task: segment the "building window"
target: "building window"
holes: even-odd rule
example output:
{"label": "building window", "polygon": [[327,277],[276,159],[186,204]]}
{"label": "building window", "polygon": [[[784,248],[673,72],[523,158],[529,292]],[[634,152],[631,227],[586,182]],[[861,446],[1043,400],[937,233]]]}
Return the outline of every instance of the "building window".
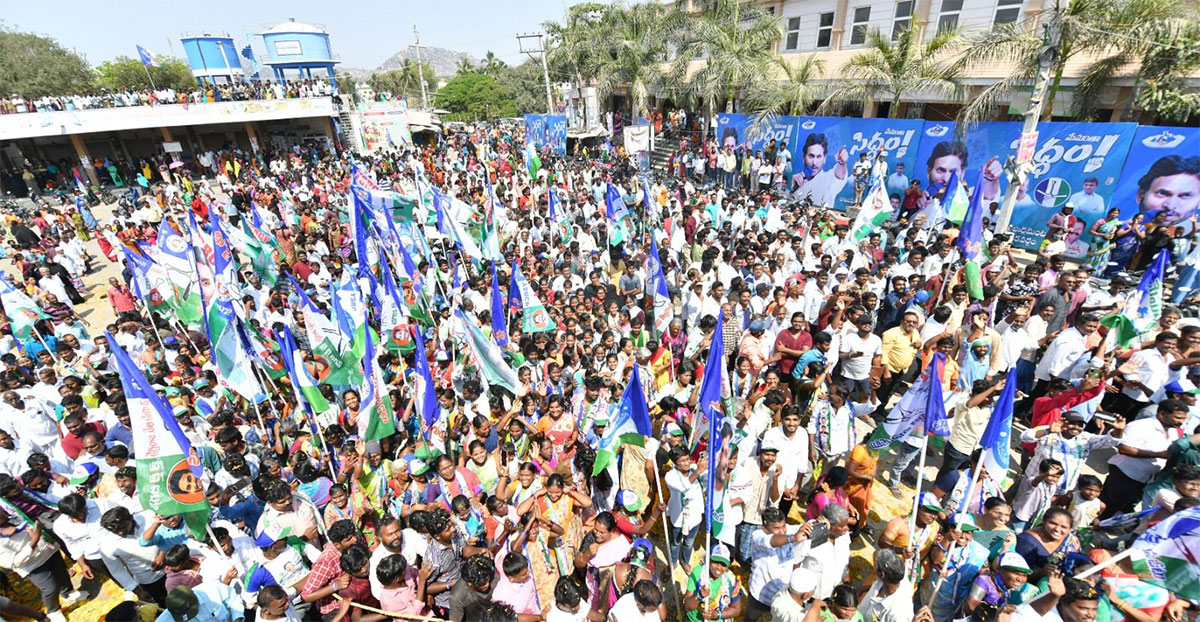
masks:
{"label": "building window", "polygon": [[911,26],[912,13],[914,0],[899,0],[896,5],[895,13],[892,30],[892,39],[896,40],[903,31]]}
{"label": "building window", "polygon": [[959,14],[962,8],[963,0],[943,0],[938,23],[938,32],[952,30],[958,27]]}
{"label": "building window", "polygon": [[786,24],[786,29],[785,50],[790,51],[794,51],[798,49],[798,43],[800,31],[800,27],[801,17],[792,17],[787,19]]}
{"label": "building window", "polygon": [[850,44],[853,45],[860,45],[866,42],[867,36],[867,31],[871,8],[867,7],[860,7],[855,9]]}
{"label": "building window", "polygon": [[817,48],[829,48],[831,44],[833,26],[835,13],[831,12],[819,14],[819,26],[817,36]]}
{"label": "building window", "polygon": [[994,20],[994,25],[1014,23],[1018,20],[1023,0],[998,0]]}

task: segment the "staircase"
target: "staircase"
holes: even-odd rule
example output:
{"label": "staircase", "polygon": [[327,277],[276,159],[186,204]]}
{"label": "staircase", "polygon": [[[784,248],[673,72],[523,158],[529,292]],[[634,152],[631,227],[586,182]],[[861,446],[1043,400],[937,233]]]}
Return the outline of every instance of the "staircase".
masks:
{"label": "staircase", "polygon": [[349,97],[345,96],[339,96],[337,108],[338,112],[338,128],[339,140],[343,146],[356,152],[361,148],[361,142],[359,141],[357,128],[354,123],[354,107]]}
{"label": "staircase", "polygon": [[656,142],[655,148],[651,151],[650,162],[650,169],[658,171],[667,172],[670,157],[678,143],[676,139],[663,139],[659,138]]}

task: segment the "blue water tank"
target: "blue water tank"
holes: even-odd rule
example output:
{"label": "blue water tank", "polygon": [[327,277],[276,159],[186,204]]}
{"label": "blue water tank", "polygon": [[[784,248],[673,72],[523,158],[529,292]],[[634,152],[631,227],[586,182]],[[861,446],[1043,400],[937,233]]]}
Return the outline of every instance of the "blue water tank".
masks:
{"label": "blue water tank", "polygon": [[271,67],[277,78],[284,76],[285,70],[294,69],[299,71],[301,77],[312,77],[314,69],[323,70],[331,79],[333,75],[333,65],[339,62],[333,56],[328,33],[320,26],[296,21],[292,19],[261,32],[267,57],[262,63]]}
{"label": "blue water tank", "polygon": [[185,37],[181,39],[188,63],[194,77],[200,82],[233,81],[243,79],[244,73],[239,56],[239,52],[232,38],[228,36],[214,36],[206,35]]}

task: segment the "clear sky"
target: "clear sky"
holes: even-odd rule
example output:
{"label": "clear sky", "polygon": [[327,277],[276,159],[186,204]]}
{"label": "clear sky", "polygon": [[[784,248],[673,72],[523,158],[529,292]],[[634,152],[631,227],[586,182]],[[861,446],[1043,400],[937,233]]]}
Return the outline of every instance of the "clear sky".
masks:
{"label": "clear sky", "polygon": [[[120,0],[114,3],[77,0],[59,0],[48,5],[37,2],[9,2],[1,18],[7,27],[47,35],[83,55],[94,65],[121,55],[136,57],[135,43],[158,55],[171,53],[183,58],[180,36],[187,34],[229,34],[240,46],[246,33],[256,33],[289,18],[325,26],[331,37],[332,49],[346,67],[372,69],[405,46],[413,43],[413,25],[419,27],[422,45],[446,48],[482,57],[489,49],[510,64],[522,60],[515,34],[539,31],[543,20],[561,20],[567,6],[576,0],[361,0],[357,1],[279,0],[235,0],[177,1]],[[261,37],[255,43],[256,54],[262,51]]]}

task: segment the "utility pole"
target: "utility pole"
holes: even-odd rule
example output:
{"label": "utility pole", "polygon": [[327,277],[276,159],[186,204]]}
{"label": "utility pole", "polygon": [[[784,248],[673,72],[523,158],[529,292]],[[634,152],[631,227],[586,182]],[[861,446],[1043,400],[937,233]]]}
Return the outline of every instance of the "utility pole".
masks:
{"label": "utility pole", "polygon": [[[530,33],[532,34],[517,35],[519,45],[521,53],[526,54],[532,59],[534,54],[541,54],[541,61],[543,70],[547,101],[547,114],[553,114],[554,108],[552,94],[548,74],[548,67],[546,58],[547,54],[545,49],[543,33]],[[525,39],[537,39],[537,48],[526,48]]]}
{"label": "utility pole", "polygon": [[1062,19],[1068,8],[1070,0],[1056,0],[1046,23],[1040,25],[1043,30],[1043,44],[1038,57],[1038,70],[1028,107],[1024,116],[1020,148],[1016,157],[1006,165],[1009,175],[1009,184],[1005,194],[995,228],[995,233],[1004,233],[1009,226],[1017,195],[1026,177],[1033,170],[1032,161],[1037,142],[1037,126],[1045,105],[1044,100],[1058,60],[1062,33]]}
{"label": "utility pole", "polygon": [[429,106],[427,96],[426,83],[422,66],[421,55],[421,49],[419,41],[419,32],[414,24],[413,30],[415,39],[415,45],[418,65],[417,69],[422,99],[422,108],[428,110]]}

